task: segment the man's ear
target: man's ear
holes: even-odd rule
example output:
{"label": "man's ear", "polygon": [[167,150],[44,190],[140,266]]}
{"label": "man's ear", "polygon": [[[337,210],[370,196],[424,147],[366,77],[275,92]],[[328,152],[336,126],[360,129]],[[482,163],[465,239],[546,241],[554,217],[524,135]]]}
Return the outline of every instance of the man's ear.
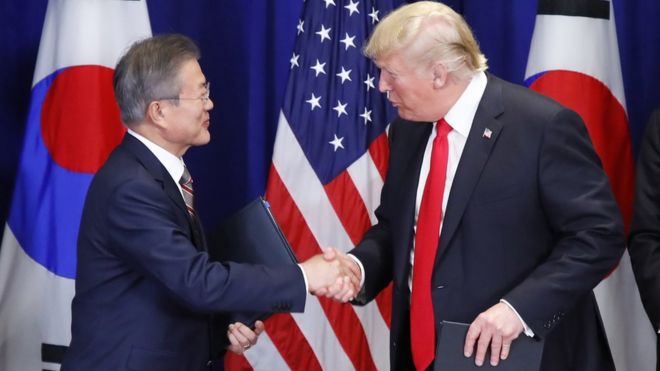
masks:
{"label": "man's ear", "polygon": [[433,85],[435,89],[440,89],[444,87],[447,83],[449,78],[449,74],[445,65],[441,62],[437,62],[432,66],[433,76]]}
{"label": "man's ear", "polygon": [[146,114],[148,119],[154,123],[158,126],[165,126],[165,115],[163,111],[165,107],[158,101],[154,101],[148,105]]}

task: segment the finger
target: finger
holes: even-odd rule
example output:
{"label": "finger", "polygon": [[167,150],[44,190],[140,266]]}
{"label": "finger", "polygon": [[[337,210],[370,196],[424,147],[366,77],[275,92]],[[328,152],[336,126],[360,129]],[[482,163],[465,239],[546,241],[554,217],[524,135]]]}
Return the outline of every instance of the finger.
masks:
{"label": "finger", "polygon": [[355,285],[350,281],[346,283],[346,289],[343,296],[342,295],[341,301],[345,303],[352,300],[356,293]]}
{"label": "finger", "polygon": [[265,329],[265,326],[263,322],[258,320],[258,321],[255,322],[255,333],[258,337]]}
{"label": "finger", "polygon": [[464,347],[464,353],[465,357],[471,357],[474,349],[475,343],[479,337],[481,330],[479,325],[474,321],[470,326],[466,335],[466,339]]}
{"label": "finger", "polygon": [[312,292],[312,294],[318,297],[322,297],[333,298],[336,294],[336,292],[341,288],[335,283],[331,284],[333,285],[323,287],[316,290]]}
{"label": "finger", "polygon": [[497,366],[497,365],[499,361],[502,348],[503,341],[501,336],[496,335],[492,337],[491,342],[491,351],[490,362],[492,366]]}
{"label": "finger", "polygon": [[241,323],[238,327],[239,332],[248,340],[249,344],[245,344],[248,345],[252,345],[256,343],[257,337],[256,333],[249,327]]}
{"label": "finger", "polygon": [[354,296],[355,296],[354,291],[355,290],[349,289],[346,293],[341,299],[342,302],[345,303],[353,300]]}
{"label": "finger", "polygon": [[361,277],[359,269],[359,267],[357,273],[351,269],[350,280],[354,287],[357,288],[360,286],[361,281]]}
{"label": "finger", "polygon": [[347,256],[348,266],[351,271],[354,275],[354,276],[359,278],[361,274],[361,271],[359,265],[351,258]]}
{"label": "finger", "polygon": [[329,290],[331,294],[330,297],[336,300],[342,295],[344,288],[343,280],[342,280],[340,276],[330,288]]}
{"label": "finger", "polygon": [[244,348],[243,347],[233,333],[228,333],[228,338],[230,342],[230,350],[235,353],[240,355],[244,352]]}
{"label": "finger", "polygon": [[360,280],[359,279],[359,267],[357,271],[353,268],[356,264],[350,261],[349,262],[350,258],[346,258],[341,261],[341,274],[345,277],[352,282],[359,284]]}
{"label": "finger", "polygon": [[341,301],[342,297],[345,295],[348,290],[348,286],[345,281],[344,279],[338,279],[336,283],[333,285],[332,290],[332,298],[335,300]]}
{"label": "finger", "polygon": [[237,341],[237,343],[241,345],[242,346],[246,346],[250,344],[249,340],[240,330],[240,323],[236,323],[230,331],[230,335],[233,335]]}
{"label": "finger", "polygon": [[504,341],[502,345],[501,358],[503,360],[507,359],[508,356],[510,351],[511,344],[512,343]]}
{"label": "finger", "polygon": [[354,296],[353,289],[353,287],[349,280],[345,280],[345,282],[343,283],[341,291],[339,292],[335,295],[335,299],[344,303],[348,301],[349,299],[350,298]]}
{"label": "finger", "polygon": [[479,338],[477,342],[477,348],[475,356],[475,363],[478,367],[483,365],[486,353],[490,344],[491,339],[492,335],[488,332],[482,331]]}

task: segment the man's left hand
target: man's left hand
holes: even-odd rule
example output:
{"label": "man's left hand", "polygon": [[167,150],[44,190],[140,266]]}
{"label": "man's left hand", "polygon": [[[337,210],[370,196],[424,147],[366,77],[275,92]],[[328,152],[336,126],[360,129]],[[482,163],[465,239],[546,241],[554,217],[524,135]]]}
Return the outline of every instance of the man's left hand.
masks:
{"label": "man's left hand", "polygon": [[229,325],[227,335],[230,341],[229,350],[239,355],[241,355],[257,342],[258,337],[264,330],[264,325],[262,321],[256,321],[254,331],[250,328],[242,323],[238,322]]}
{"label": "man's left hand", "polygon": [[464,353],[466,357],[471,357],[476,343],[477,347],[475,358],[475,364],[479,366],[483,365],[484,359],[489,346],[491,351],[490,364],[496,367],[500,359],[504,360],[508,357],[512,341],[516,339],[524,330],[522,323],[515,313],[504,303],[498,303],[479,315],[471,324],[467,333],[464,349]]}

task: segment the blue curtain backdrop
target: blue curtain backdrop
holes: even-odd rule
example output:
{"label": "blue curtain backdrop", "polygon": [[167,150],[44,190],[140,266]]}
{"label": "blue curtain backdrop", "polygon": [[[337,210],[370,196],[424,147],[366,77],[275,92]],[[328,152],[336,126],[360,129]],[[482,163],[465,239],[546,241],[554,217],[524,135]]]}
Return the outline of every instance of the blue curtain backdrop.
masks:
{"label": "blue curtain backdrop", "polygon": [[[216,106],[211,115],[212,142],[207,146],[191,149],[185,157],[196,179],[198,208],[208,230],[212,229],[221,219],[264,191],[277,124],[279,109],[286,85],[297,22],[303,4],[303,0],[198,0],[192,1],[154,0],[148,3],[153,33],[179,32],[196,40],[202,51],[201,65],[212,85],[212,97]],[[46,0],[1,0],[0,5],[0,141],[0,221],[4,224],[10,203],[29,101],[32,78],[46,6]],[[614,3],[630,125],[635,150],[652,108],[660,104],[660,2],[656,0],[619,0]],[[489,61],[491,72],[519,84],[523,80],[536,11],[536,0],[447,0],[447,4],[463,14],[471,25]]]}

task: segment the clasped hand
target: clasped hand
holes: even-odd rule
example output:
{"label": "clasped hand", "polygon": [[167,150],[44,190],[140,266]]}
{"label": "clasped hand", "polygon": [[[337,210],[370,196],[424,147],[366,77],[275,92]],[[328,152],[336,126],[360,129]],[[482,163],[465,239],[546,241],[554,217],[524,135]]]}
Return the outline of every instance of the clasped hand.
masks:
{"label": "clasped hand", "polygon": [[302,263],[301,265],[307,277],[310,292],[315,295],[328,297],[341,302],[346,302],[352,300],[359,291],[360,287],[361,275],[360,269],[356,263],[350,257],[334,248],[326,248],[323,253],[315,256]]}
{"label": "clasped hand", "polygon": [[[360,269],[354,261],[345,254],[333,248],[326,248],[323,253],[315,256],[300,264],[306,275],[310,292],[315,295],[328,297],[343,302],[351,301],[359,290],[361,275]],[[254,330],[239,322],[228,325],[227,335],[230,343],[227,349],[237,354],[242,354],[257,342],[258,337],[264,330],[264,323],[257,320]]]}

